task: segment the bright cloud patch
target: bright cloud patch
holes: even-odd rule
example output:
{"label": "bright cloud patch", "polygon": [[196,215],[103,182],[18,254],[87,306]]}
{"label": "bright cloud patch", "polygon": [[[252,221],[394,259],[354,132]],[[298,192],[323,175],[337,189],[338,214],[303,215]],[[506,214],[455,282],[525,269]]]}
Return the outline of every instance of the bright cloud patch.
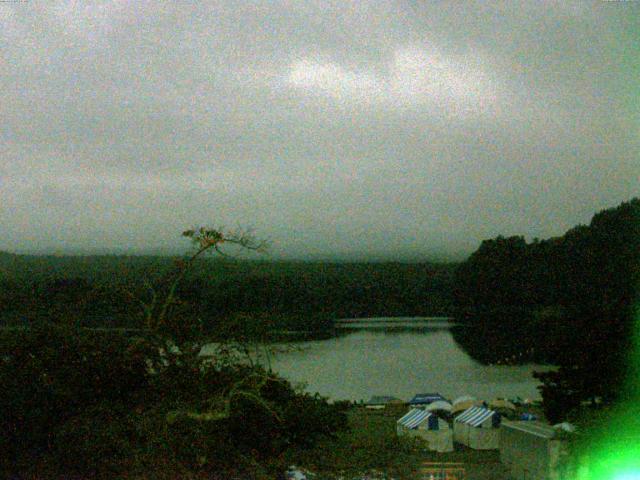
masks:
{"label": "bright cloud patch", "polygon": [[386,93],[385,82],[371,73],[351,71],[337,64],[328,62],[322,63],[309,60],[303,60],[292,64],[287,80],[290,85],[306,91],[311,94],[320,93],[333,97],[338,100],[355,100],[361,102],[374,101]]}
{"label": "bright cloud patch", "polygon": [[460,113],[483,110],[496,100],[496,90],[488,75],[483,72],[477,60],[462,57],[456,58],[448,58],[436,51],[429,51],[424,48],[409,47],[396,50],[386,64],[382,73],[370,71],[357,71],[332,62],[320,61],[309,59],[299,61],[290,66],[286,80],[288,85],[307,94],[314,95],[325,95],[340,101],[346,101],[364,104],[399,106],[422,105],[453,106]]}
{"label": "bright cloud patch", "polygon": [[398,94],[403,96],[408,100],[423,97],[434,97],[456,101],[474,102],[484,96],[488,98],[493,97],[492,87],[488,79],[479,66],[474,64],[473,59],[449,59],[435,51],[429,52],[422,49],[410,48],[396,51],[391,66],[391,84]]}

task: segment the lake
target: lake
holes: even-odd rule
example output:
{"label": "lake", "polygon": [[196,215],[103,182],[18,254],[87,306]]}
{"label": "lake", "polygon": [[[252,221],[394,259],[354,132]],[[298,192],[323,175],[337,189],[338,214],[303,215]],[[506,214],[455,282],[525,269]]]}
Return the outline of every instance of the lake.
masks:
{"label": "lake", "polygon": [[551,367],[531,364],[514,366],[483,365],[473,360],[455,341],[450,330],[454,324],[447,318],[382,318],[345,320],[338,322],[338,335],[333,338],[289,343],[296,350],[277,354],[270,362],[274,370],[293,382],[305,382],[307,391],[319,393],[332,399],[366,400],[373,395],[392,395],[408,400],[417,392],[437,392],[449,398],[469,394],[487,400],[497,397],[517,397],[539,399],[538,382],[532,376],[533,370],[547,370]]}

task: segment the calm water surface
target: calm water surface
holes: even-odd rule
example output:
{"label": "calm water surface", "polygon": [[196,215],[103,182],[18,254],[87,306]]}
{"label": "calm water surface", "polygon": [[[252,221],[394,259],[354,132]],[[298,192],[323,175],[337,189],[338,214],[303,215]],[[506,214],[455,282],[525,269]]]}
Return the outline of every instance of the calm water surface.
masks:
{"label": "calm water surface", "polygon": [[272,368],[293,382],[305,382],[308,390],[335,399],[366,400],[372,395],[393,395],[403,399],[410,399],[417,392],[438,392],[451,399],[466,393],[486,400],[496,397],[516,397],[539,399],[538,382],[532,376],[532,371],[550,369],[537,365],[507,366],[487,366],[477,363],[458,346],[448,329],[453,325],[446,319],[388,319],[346,321],[342,324],[341,335],[331,339],[296,342],[294,351],[277,354],[271,361]]}

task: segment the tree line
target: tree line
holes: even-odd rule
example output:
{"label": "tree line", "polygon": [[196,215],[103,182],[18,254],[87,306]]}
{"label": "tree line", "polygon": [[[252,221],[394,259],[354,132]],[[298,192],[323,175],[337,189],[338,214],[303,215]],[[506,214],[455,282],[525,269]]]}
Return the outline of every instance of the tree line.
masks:
{"label": "tree line", "polygon": [[[181,307],[202,320],[204,327],[212,332],[235,319],[254,317],[270,320],[272,328],[304,330],[322,330],[330,327],[335,318],[378,316],[449,315],[452,307],[450,286],[455,265],[446,264],[274,262],[207,259],[196,264],[176,289]],[[0,281],[0,322],[6,325],[28,325],[43,319],[92,327],[141,327],[142,317],[131,313],[137,311],[136,298],[145,298],[150,294],[149,287],[161,281],[162,273],[170,270],[174,259],[157,257],[31,257],[6,254],[0,257],[0,269],[4,274]]]}
{"label": "tree line", "polygon": [[543,382],[542,391],[549,417],[556,420],[562,419],[584,400],[607,403],[620,399],[629,393],[624,387],[629,371],[634,344],[634,309],[640,283],[640,199],[636,198],[595,214],[588,225],[579,225],[559,237],[528,242],[522,236],[502,237],[483,241],[479,248],[455,271],[454,298],[458,319],[471,327],[457,332],[456,339],[481,361],[490,363],[500,358],[515,358],[519,361],[540,361],[559,365],[558,370],[537,375]]}

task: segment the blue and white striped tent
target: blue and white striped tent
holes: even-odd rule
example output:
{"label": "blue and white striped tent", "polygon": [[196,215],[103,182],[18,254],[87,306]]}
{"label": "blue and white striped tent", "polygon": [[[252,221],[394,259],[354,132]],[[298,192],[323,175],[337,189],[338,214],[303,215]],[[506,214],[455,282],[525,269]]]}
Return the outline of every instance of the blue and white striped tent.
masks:
{"label": "blue and white striped tent", "polygon": [[491,419],[491,426],[495,427],[499,426],[501,420],[500,415],[496,412],[483,407],[473,406],[463,412],[455,418],[455,422],[469,425],[475,427],[483,426],[487,420]]}
{"label": "blue and white striped tent", "polygon": [[429,449],[434,451],[443,452],[449,452],[453,451],[453,436],[452,431],[447,422],[436,415],[423,409],[413,408],[406,414],[397,421],[396,432],[398,436],[403,436],[416,437],[426,441]]}
{"label": "blue and white striped tent", "polygon": [[397,421],[397,424],[409,429],[415,429],[426,421],[428,424],[428,430],[439,430],[439,422],[437,417],[429,412],[419,409],[413,409]]}
{"label": "blue and white striped tent", "polygon": [[497,449],[499,446],[499,442],[501,417],[499,413],[483,407],[474,406],[467,409],[454,419],[453,432],[453,437],[454,441],[462,444],[474,449]]}

